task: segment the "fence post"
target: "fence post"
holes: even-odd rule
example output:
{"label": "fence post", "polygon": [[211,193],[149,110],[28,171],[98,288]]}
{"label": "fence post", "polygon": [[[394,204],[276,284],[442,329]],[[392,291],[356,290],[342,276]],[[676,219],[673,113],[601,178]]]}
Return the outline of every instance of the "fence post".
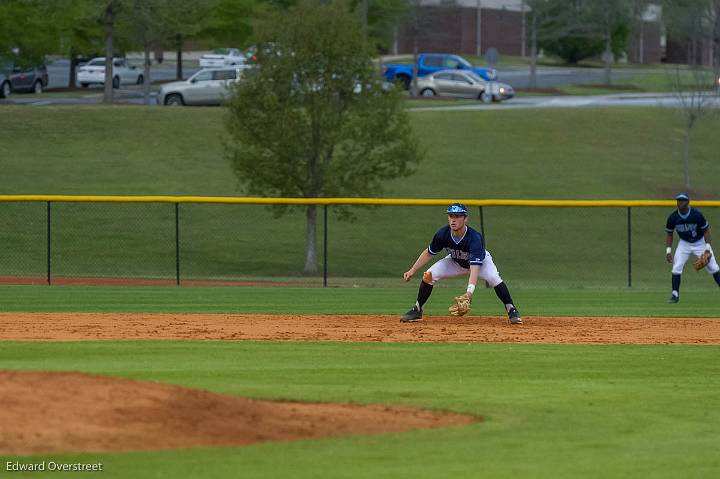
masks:
{"label": "fence post", "polygon": [[324,233],[323,256],[323,287],[327,287],[328,258],[328,206],[326,203],[324,206]]}
{"label": "fence post", "polygon": [[484,229],[484,215],[483,206],[479,206],[480,221],[480,225],[481,233],[483,237],[485,236]]}
{"label": "fence post", "polygon": [[177,201],[175,204],[175,236],[176,276],[176,285],[179,286],[180,284],[180,250],[179,227],[179,204]]}
{"label": "fence post", "polygon": [[631,207],[627,207],[627,242],[628,264],[628,287],[632,287],[632,245],[631,236],[632,232],[631,223]]}
{"label": "fence post", "polygon": [[47,284],[51,286],[51,203],[49,200],[47,203],[47,246],[46,250],[47,258]]}

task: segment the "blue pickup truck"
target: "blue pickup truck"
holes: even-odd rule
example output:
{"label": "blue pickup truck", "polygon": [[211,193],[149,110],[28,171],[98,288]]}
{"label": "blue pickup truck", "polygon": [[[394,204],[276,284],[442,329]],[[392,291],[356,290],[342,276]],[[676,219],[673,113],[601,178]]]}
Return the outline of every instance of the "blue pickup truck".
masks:
{"label": "blue pickup truck", "polygon": [[[448,54],[420,54],[418,57],[418,78],[441,70],[453,69],[468,70],[475,73],[485,80],[492,81],[497,79],[497,74],[496,69],[475,67],[460,56]],[[385,79],[391,82],[402,82],[406,89],[409,88],[412,79],[413,69],[412,64],[385,64],[383,67],[383,75]]]}

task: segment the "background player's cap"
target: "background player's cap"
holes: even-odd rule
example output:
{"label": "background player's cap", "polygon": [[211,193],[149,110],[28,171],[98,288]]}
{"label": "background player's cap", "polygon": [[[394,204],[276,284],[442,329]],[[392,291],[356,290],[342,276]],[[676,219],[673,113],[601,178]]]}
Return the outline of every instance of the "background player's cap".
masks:
{"label": "background player's cap", "polygon": [[458,203],[452,203],[447,209],[447,214],[463,214],[461,215],[467,216],[468,213],[466,208],[464,204]]}
{"label": "background player's cap", "polygon": [[675,199],[678,200],[688,200],[690,199],[688,195],[684,193],[681,193],[677,195]]}

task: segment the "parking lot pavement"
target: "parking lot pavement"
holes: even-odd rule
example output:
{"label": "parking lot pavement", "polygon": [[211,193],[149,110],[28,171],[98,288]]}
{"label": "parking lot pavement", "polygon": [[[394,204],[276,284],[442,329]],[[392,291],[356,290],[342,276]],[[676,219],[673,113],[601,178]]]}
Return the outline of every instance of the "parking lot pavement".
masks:
{"label": "parking lot pavement", "polygon": [[[5,105],[9,104],[16,105],[43,106],[41,105],[85,105],[102,103],[103,99],[103,91],[101,87],[58,93],[48,92],[39,95],[31,94],[13,94],[7,99],[0,100],[0,105]],[[142,89],[135,88],[131,89],[120,89],[114,90],[113,103],[140,104],[144,104],[144,97]],[[156,105],[157,91],[150,92],[150,105]]]}
{"label": "parking lot pavement", "polygon": [[[60,59],[47,64],[49,83],[48,88],[52,89],[63,88],[68,88],[69,84],[69,60],[65,59]],[[161,64],[153,64],[151,67],[151,73],[150,75],[151,81],[168,81],[176,79],[176,69],[174,63],[165,63]],[[185,65],[183,68],[183,77],[187,78],[199,70],[199,66]],[[131,60],[130,64],[137,66],[140,70],[142,67],[142,62],[138,62]]]}

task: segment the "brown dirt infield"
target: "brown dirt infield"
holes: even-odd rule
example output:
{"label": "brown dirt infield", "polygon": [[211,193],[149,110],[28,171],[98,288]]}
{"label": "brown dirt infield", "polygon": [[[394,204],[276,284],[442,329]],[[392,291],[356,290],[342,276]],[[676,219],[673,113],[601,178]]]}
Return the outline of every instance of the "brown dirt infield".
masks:
{"label": "brown dirt infield", "polygon": [[523,325],[511,326],[504,317],[430,317],[419,323],[401,324],[396,316],[214,314],[53,313],[0,313],[0,340],[72,341],[77,340],[303,340],[411,342],[482,342],[655,344],[720,344],[720,318],[566,317],[525,317]]}
{"label": "brown dirt infield", "polygon": [[305,403],[255,400],[184,388],[180,386],[77,373],[21,372],[0,371],[0,453],[16,455],[70,452],[107,452],[183,448],[203,446],[236,446],[268,441],[284,441],[342,435],[400,432],[416,429],[465,425],[477,421],[476,417],[453,413],[433,412],[416,408],[369,405]]}
{"label": "brown dirt infield", "polygon": [[[346,404],[317,404],[252,400],[170,385],[75,373],[23,372],[0,371],[0,453],[21,455],[26,454],[70,452],[96,452],[165,449],[205,446],[233,446],[265,441],[281,441],[349,434],[367,434],[467,424],[480,419],[464,415],[439,413],[409,407],[365,406]],[[305,340],[413,342],[469,342],[687,344],[720,344],[720,318],[526,317],[523,325],[513,326],[501,317],[430,317],[419,323],[401,324],[395,316],[310,315],[68,313],[0,313],[0,340],[62,341],[85,340]]]}

